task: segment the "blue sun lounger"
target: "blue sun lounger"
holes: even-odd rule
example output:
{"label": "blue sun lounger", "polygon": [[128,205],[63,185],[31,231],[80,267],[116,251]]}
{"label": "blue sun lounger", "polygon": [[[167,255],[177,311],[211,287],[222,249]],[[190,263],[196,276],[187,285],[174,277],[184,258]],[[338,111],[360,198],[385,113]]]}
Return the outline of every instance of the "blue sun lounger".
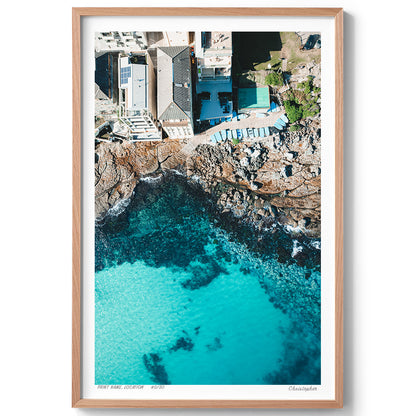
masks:
{"label": "blue sun lounger", "polygon": [[242,139],[243,138],[243,134],[241,129],[237,129],[237,137],[238,139]]}
{"label": "blue sun lounger", "polygon": [[212,143],[216,143],[217,142],[215,136],[216,135],[212,135],[210,136],[211,140]]}
{"label": "blue sun lounger", "polygon": [[289,121],[285,114],[284,113],[281,117],[282,120],[286,123],[290,122]]}
{"label": "blue sun lounger", "polygon": [[234,130],[232,130],[232,137],[235,139],[239,138],[237,136],[237,132],[234,128]]}
{"label": "blue sun lounger", "polygon": [[216,139],[217,143],[218,142],[222,141],[222,138],[220,133],[218,132],[217,131],[214,135]]}
{"label": "blue sun lounger", "polygon": [[269,127],[265,126],[267,127],[264,127],[266,137],[269,136],[270,136],[270,132]]}
{"label": "blue sun lounger", "polygon": [[282,124],[281,126],[277,121],[274,125],[274,127],[275,127],[280,130],[283,130]]}
{"label": "blue sun lounger", "polygon": [[243,128],[245,129],[242,129],[243,135],[244,138],[248,138],[248,133],[247,128]]}
{"label": "blue sun lounger", "polygon": [[283,127],[285,127],[286,124],[285,123],[282,119],[279,118],[276,122],[278,124],[282,126]]}
{"label": "blue sun lounger", "polygon": [[262,118],[266,117],[266,114],[262,113],[256,113],[256,118]]}
{"label": "blue sun lounger", "polygon": [[256,128],[253,129],[254,137],[258,137],[259,136],[258,129]]}
{"label": "blue sun lounger", "polygon": [[265,137],[264,130],[264,128],[259,128],[259,133],[261,138],[262,136],[262,138]]}
{"label": "blue sun lounger", "polygon": [[228,130],[226,131],[227,135],[227,139],[231,140],[232,136],[232,134],[230,130]]}
{"label": "blue sun lounger", "polygon": [[220,134],[221,133],[222,140],[226,140],[227,138],[226,130],[221,130]]}

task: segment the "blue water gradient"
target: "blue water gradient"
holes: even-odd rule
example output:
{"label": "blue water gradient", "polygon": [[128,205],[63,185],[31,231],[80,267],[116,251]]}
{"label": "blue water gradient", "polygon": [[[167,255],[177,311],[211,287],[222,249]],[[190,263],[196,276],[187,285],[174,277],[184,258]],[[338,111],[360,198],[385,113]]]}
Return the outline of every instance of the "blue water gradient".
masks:
{"label": "blue water gradient", "polygon": [[[140,182],[127,209],[118,216],[108,216],[96,226],[95,325],[95,380],[96,384],[320,384],[321,362],[320,333],[320,253],[306,239],[296,243],[281,230],[261,234],[226,215],[220,215],[201,190],[177,175],[165,175],[161,181]],[[302,243],[302,254],[293,258],[293,247]]]}

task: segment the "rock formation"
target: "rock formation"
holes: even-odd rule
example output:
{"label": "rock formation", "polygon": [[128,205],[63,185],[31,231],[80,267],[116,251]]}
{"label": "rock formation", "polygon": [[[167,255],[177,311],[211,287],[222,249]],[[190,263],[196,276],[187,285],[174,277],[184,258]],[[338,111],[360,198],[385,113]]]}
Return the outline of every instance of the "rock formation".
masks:
{"label": "rock formation", "polygon": [[280,132],[276,130],[273,136],[252,143],[244,141],[236,145],[227,142],[219,145],[200,144],[191,152],[183,152],[184,144],[176,140],[168,140],[158,143],[101,143],[96,146],[96,161],[95,170],[96,216],[100,217],[120,200],[130,197],[139,178],[154,173],[174,169],[179,169],[192,179],[198,181],[211,196],[221,210],[232,213],[243,220],[250,221],[258,228],[270,228],[276,222],[291,227],[292,231],[301,231],[308,236],[319,237],[320,233],[321,207],[321,167],[320,125],[316,120],[307,122],[301,130],[294,132]]}

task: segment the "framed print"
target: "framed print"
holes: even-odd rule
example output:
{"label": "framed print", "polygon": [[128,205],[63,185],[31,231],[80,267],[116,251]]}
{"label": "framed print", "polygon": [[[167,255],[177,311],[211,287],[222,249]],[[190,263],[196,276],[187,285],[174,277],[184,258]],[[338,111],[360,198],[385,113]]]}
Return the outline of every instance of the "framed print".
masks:
{"label": "framed print", "polygon": [[73,358],[72,407],[342,408],[342,257],[343,253],[342,172],[342,8],[73,8]]}

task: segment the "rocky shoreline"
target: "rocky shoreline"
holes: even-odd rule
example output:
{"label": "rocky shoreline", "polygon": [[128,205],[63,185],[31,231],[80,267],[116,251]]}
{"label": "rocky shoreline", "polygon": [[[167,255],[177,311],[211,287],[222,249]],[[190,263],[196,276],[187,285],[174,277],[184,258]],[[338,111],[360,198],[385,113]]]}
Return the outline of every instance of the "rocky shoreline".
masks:
{"label": "rocky shoreline", "polygon": [[315,238],[320,238],[321,206],[321,168],[320,123],[316,120],[306,122],[301,130],[292,132],[281,132],[275,131],[272,137],[252,142],[212,144],[200,144],[190,151],[184,151],[187,143],[176,140],[168,140],[158,143],[100,143],[96,145],[95,160],[95,218],[102,218],[108,210],[121,201],[130,197],[140,179],[170,170],[177,170],[201,185],[222,213],[229,213],[239,220],[253,224],[258,230],[275,232],[277,225],[281,225],[289,232]]}

